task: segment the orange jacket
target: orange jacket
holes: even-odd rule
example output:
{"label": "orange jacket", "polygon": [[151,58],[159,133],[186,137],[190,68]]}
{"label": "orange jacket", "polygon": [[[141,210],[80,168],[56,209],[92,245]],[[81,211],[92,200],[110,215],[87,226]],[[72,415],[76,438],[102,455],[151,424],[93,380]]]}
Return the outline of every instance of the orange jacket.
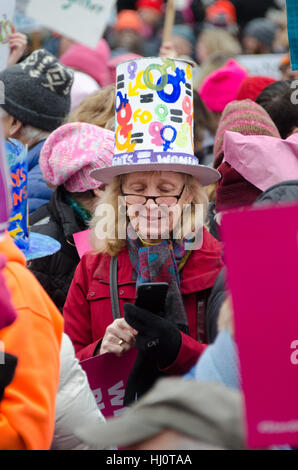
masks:
{"label": "orange jacket", "polygon": [[44,450],[50,448],[54,432],[56,395],[58,387],[60,367],[59,357],[63,327],[63,320],[61,315],[38,282],[25,266],[25,258],[7,234],[4,239],[0,240],[0,251],[7,259],[7,265],[3,272],[8,287],[11,293],[12,302],[17,312],[18,317],[14,324],[0,331],[0,339],[4,345],[5,351],[18,357],[18,363],[13,381],[5,390],[4,396],[0,406],[0,449],[11,450]]}

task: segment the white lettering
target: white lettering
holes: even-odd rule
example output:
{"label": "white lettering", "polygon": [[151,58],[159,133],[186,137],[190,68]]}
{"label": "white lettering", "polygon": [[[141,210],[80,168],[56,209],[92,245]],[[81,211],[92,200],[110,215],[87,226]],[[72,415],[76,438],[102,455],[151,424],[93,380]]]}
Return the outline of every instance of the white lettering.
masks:
{"label": "white lettering", "polygon": [[291,103],[294,104],[298,104],[298,89],[297,91],[298,84],[298,80],[293,80],[290,86],[290,87],[296,90],[292,92],[291,97]]}
{"label": "white lettering", "polygon": [[101,401],[103,400],[102,393],[100,388],[99,388],[92,391],[96,401],[98,408],[101,410],[105,408],[105,404]]}
{"label": "white lettering", "polygon": [[297,349],[296,351],[292,352],[290,359],[291,363],[294,365],[298,364],[298,340],[294,340],[291,344],[291,349]]}
{"label": "white lettering", "polygon": [[[108,393],[111,397],[111,395],[115,395],[115,397],[111,399],[111,405],[114,406],[121,406],[123,405],[124,393],[125,393],[124,388],[124,384],[123,380],[119,382],[115,384],[115,385],[108,389]],[[123,387],[122,388],[122,389],[119,388]]]}
{"label": "white lettering", "polygon": [[261,433],[266,434],[279,433],[298,432],[298,420],[290,420],[292,421],[285,422],[263,421],[258,424],[258,431]]}

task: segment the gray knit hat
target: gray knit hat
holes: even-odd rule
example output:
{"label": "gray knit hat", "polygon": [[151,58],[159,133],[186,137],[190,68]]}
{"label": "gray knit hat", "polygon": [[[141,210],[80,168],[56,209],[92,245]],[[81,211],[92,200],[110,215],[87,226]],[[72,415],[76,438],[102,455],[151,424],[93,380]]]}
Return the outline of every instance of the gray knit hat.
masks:
{"label": "gray knit hat", "polygon": [[72,70],[62,65],[55,56],[43,49],[36,50],[23,61],[0,72],[0,79],[3,83],[5,88],[5,103],[0,106],[9,114],[23,123],[47,131],[53,131],[63,122],[70,109],[70,93],[73,82],[73,74]]}
{"label": "gray knit hat", "polygon": [[[98,425],[93,430],[91,422],[88,430],[92,445],[97,446],[99,442],[103,447],[114,446],[130,446],[160,434],[165,430],[170,429],[187,436],[204,444],[224,449],[233,449],[238,450],[246,448],[244,409],[242,396],[240,392],[228,388],[219,383],[201,382],[172,377],[159,380],[152,389],[137,402],[127,409],[122,416],[108,419],[106,424]],[[79,425],[76,429],[76,434],[83,439],[84,431]]]}
{"label": "gray knit hat", "polygon": [[247,23],[247,24],[243,31],[243,37],[253,37],[257,39],[262,43],[270,47],[272,47],[274,41],[276,30],[276,26],[269,20],[265,18],[257,18]]}

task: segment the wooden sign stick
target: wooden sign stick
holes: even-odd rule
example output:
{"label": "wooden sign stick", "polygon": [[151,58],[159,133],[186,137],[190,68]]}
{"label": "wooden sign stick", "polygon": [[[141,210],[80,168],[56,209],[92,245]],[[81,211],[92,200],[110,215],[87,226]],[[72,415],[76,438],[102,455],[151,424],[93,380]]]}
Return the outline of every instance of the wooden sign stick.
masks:
{"label": "wooden sign stick", "polygon": [[167,5],[165,17],[165,20],[163,34],[162,44],[171,41],[173,25],[174,25],[175,15],[175,9],[174,0],[168,0]]}

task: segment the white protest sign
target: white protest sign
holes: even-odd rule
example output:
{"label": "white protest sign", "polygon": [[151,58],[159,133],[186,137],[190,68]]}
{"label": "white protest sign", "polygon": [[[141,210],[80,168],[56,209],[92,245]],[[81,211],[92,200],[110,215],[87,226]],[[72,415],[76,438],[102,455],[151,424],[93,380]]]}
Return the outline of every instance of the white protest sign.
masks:
{"label": "white protest sign", "polygon": [[13,23],[13,19],[15,7],[15,0],[1,0],[0,5],[0,71],[6,68],[9,55],[10,52],[9,41],[11,35],[14,30]]}
{"label": "white protest sign", "polygon": [[236,58],[237,62],[246,68],[251,76],[265,76],[281,80],[281,73],[279,69],[280,64],[284,54],[262,54],[260,55],[241,55]]}
{"label": "white protest sign", "polygon": [[96,47],[98,41],[102,36],[109,19],[111,12],[116,0],[30,0],[28,4],[26,12],[27,16],[32,17],[45,27],[58,32],[69,38],[93,48]]}

